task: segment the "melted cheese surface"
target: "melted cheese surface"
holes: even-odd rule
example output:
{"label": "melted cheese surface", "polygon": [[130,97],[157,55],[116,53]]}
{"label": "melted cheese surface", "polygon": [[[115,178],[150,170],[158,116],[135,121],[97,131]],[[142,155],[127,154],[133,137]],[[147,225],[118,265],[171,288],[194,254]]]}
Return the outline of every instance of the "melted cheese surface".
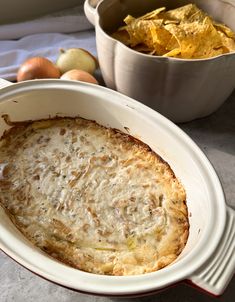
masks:
{"label": "melted cheese surface", "polygon": [[146,145],[130,136],[121,132],[101,126],[94,122],[79,118],[63,118],[31,122],[17,125],[5,134],[1,140],[0,153],[2,176],[0,180],[0,202],[21,232],[34,244],[53,257],[71,266],[86,271],[99,274],[122,275],[142,274],[160,269],[175,260],[186,244],[189,229],[185,191],[167,164]]}

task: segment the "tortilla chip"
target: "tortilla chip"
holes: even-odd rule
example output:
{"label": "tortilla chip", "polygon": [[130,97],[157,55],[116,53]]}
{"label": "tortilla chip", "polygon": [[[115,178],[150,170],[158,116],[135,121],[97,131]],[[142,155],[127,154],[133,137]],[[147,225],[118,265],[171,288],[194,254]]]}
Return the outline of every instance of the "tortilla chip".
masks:
{"label": "tortilla chip", "polygon": [[126,45],[137,51],[153,55],[190,59],[197,59],[213,57],[228,52],[235,51],[235,35],[231,29],[225,25],[214,21],[205,12],[201,10],[194,4],[189,4],[178,8],[167,11],[164,6],[137,18],[129,15],[123,21],[127,24],[119,28],[112,36]]}
{"label": "tortilla chip", "polygon": [[153,20],[149,22],[150,33],[152,38],[152,43],[156,52],[154,53],[157,55],[162,55],[166,53],[167,52],[167,48],[166,47],[171,39],[172,37],[172,36],[162,25],[162,23],[157,22],[160,20]]}
{"label": "tortilla chip", "polygon": [[137,20],[133,17],[134,16],[128,15],[124,20],[124,22],[128,25]]}
{"label": "tortilla chip", "polygon": [[207,14],[200,10],[197,11],[191,15],[190,16],[186,21],[187,23],[194,22],[203,23],[206,18],[208,18],[208,15]]}
{"label": "tortilla chip", "polygon": [[223,24],[216,23],[214,22],[213,24],[215,28],[219,31],[223,33],[228,37],[234,39],[235,39],[235,34],[230,28]]}
{"label": "tortilla chip", "polygon": [[170,51],[176,49],[178,49],[180,46],[177,40],[174,35],[171,35],[171,38],[168,42],[166,46],[166,50]]}
{"label": "tortilla chip", "polygon": [[[214,53],[213,50],[217,49],[222,46],[221,40],[219,35],[215,29],[208,16],[202,24],[198,24],[197,22],[187,23],[183,23],[179,25],[171,24],[165,26],[170,33],[175,37],[179,44],[181,49],[181,57],[186,58],[199,58],[210,57]],[[214,52],[217,53],[218,51]]]}
{"label": "tortilla chip", "polygon": [[158,15],[164,11],[165,11],[166,8],[164,7],[160,7],[162,8],[159,8],[142,16],[137,19],[140,20],[149,20],[158,19]]}
{"label": "tortilla chip", "polygon": [[163,21],[164,25],[171,24],[180,24],[180,21],[178,20],[165,20]]}
{"label": "tortilla chip", "polygon": [[148,21],[140,20],[135,20],[135,21],[129,24],[126,28],[127,32],[129,33],[130,39],[130,44],[132,47],[137,45],[140,44],[144,44],[148,45],[150,44],[149,40],[151,37],[150,30],[148,25]]}
{"label": "tortilla chip", "polygon": [[[230,52],[231,52],[235,51],[235,40],[231,38],[230,38],[224,33],[220,31],[217,33],[219,33],[225,53]],[[227,48],[227,52],[226,50]]]}
{"label": "tortilla chip", "polygon": [[197,13],[200,13],[200,9],[194,4],[189,4],[172,10],[167,11],[164,15],[165,19],[170,20],[176,20],[181,22],[187,20],[191,17]]}
{"label": "tortilla chip", "polygon": [[179,56],[181,53],[181,48],[176,48],[163,55],[163,57],[179,57]]}

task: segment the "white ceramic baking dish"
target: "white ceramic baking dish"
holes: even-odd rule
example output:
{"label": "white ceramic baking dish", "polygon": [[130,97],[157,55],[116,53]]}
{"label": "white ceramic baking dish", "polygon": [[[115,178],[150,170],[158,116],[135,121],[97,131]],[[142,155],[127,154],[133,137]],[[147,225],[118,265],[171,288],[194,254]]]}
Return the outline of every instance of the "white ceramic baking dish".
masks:
{"label": "white ceramic baking dish", "polygon": [[[142,104],[121,94],[101,86],[77,82],[57,80],[37,80],[10,85],[0,90],[0,116],[7,113],[12,121],[47,118],[57,115],[64,116],[81,116],[85,118],[94,120],[103,125],[117,128],[123,131],[129,130],[130,134],[145,142],[168,162],[185,187],[187,194],[187,202],[189,211],[190,231],[187,244],[182,253],[175,262],[159,271],[143,275],[131,276],[106,276],[87,273],[67,266],[51,258],[31,244],[15,227],[1,208],[0,211],[0,248],[12,258],[33,272],[51,281],[76,290],[93,294],[121,296],[140,295],[156,291],[182,280],[188,280],[205,290],[216,295],[220,295],[226,287],[234,272],[235,264],[235,211],[226,206],[224,195],[219,179],[209,161],[193,141],[181,130],[177,126],[161,115]],[[0,117],[0,136],[8,127]],[[2,86],[10,84],[2,81]]]}

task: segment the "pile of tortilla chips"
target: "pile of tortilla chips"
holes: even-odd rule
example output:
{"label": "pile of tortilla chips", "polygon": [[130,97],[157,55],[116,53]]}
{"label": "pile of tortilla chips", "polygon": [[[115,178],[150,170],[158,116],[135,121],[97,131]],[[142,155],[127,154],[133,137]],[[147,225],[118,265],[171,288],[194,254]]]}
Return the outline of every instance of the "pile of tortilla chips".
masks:
{"label": "pile of tortilla chips", "polygon": [[211,17],[201,10],[194,4],[189,4],[172,10],[166,11],[165,7],[159,8],[138,18],[135,18],[129,15],[124,19],[126,25],[119,28],[116,32],[112,34],[112,37],[120,41],[135,50],[148,54],[167,57],[171,57],[191,59],[198,59],[207,58],[230,52],[235,51],[235,35],[233,31],[223,24],[213,21]]}

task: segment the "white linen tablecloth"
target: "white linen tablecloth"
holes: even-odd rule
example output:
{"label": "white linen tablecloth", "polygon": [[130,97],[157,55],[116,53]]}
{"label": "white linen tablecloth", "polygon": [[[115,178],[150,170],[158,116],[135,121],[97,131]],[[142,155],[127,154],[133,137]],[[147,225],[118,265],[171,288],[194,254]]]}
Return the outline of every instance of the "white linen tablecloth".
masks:
{"label": "white linen tablecloth", "polygon": [[96,51],[94,35],[94,30],[92,26],[87,20],[83,12],[83,5],[79,5],[79,6],[39,18],[32,20],[14,24],[0,25],[0,78],[3,78],[7,80],[14,81],[19,67],[27,58],[37,56],[43,56],[55,62],[59,54],[59,50],[62,48],[66,49],[74,47],[78,47],[84,48],[91,52],[94,55],[96,55]]}

